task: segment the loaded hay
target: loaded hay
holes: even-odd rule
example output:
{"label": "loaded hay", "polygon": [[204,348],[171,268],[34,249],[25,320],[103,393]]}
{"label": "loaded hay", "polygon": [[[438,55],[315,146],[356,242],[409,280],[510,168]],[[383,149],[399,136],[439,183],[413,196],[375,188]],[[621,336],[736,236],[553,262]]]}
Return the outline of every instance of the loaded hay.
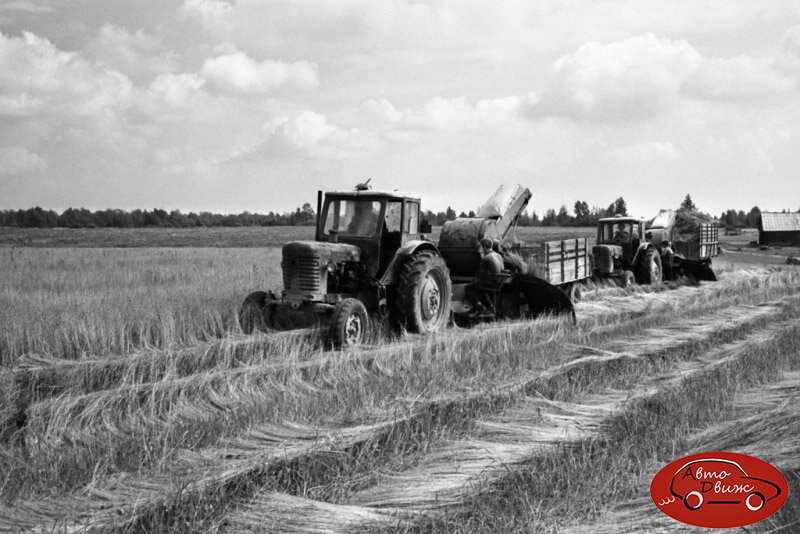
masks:
{"label": "loaded hay", "polygon": [[681,208],[676,211],[676,216],[674,225],[673,236],[674,241],[679,242],[686,242],[699,241],[702,224],[713,223],[713,219],[709,215],[696,211]]}

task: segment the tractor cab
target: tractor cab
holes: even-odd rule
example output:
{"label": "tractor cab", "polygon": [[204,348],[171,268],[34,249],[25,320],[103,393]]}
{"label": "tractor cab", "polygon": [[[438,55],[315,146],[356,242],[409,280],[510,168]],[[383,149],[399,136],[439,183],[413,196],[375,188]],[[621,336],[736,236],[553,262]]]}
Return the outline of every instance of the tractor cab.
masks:
{"label": "tractor cab", "polygon": [[593,272],[596,277],[619,277],[623,282],[623,286],[633,282],[635,266],[636,262],[640,255],[640,250],[645,242],[644,237],[644,221],[640,219],[618,216],[600,219],[598,223],[596,244],[592,249],[594,264]]}
{"label": "tractor cab", "polygon": [[597,245],[608,245],[621,248],[621,256],[630,262],[638,249],[642,241],[644,229],[644,222],[639,219],[628,217],[617,216],[615,217],[600,219],[598,222],[597,235]]}
{"label": "tractor cab", "polygon": [[371,278],[380,278],[385,272],[398,250],[409,241],[420,238],[420,200],[399,194],[365,190],[365,191],[331,192],[325,195],[324,203],[320,202],[319,216],[317,224],[316,240],[322,242],[351,244],[359,248],[361,260],[366,275]]}

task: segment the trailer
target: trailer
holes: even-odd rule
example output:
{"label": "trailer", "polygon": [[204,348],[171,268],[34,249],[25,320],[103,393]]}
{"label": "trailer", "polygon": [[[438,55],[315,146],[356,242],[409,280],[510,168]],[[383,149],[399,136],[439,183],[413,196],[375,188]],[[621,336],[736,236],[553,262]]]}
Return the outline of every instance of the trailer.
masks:
{"label": "trailer", "polygon": [[587,238],[575,238],[565,240],[544,242],[537,246],[527,246],[511,247],[511,251],[520,255],[528,267],[530,273],[554,286],[560,288],[568,295],[573,303],[580,301],[583,285],[592,275],[590,251]]}

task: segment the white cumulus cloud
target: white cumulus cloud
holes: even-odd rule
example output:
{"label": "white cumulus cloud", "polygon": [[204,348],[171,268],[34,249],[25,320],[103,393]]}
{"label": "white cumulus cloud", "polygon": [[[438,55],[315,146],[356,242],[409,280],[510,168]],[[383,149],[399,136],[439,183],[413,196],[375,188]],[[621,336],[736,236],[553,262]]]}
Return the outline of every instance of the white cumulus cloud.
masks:
{"label": "white cumulus cloud", "polygon": [[305,90],[312,89],[318,85],[317,66],[311,63],[305,62],[286,63],[281,61],[269,59],[259,62],[254,60],[240,51],[205,60],[200,72],[208,81],[221,90],[249,94],[256,94],[282,87],[290,87]]}
{"label": "white cumulus cloud", "polygon": [[266,136],[266,149],[272,155],[279,157],[290,157],[295,156],[336,159],[354,157],[367,153],[376,147],[377,141],[368,133],[353,129],[344,129],[328,122],[326,115],[307,110],[293,118],[279,117],[264,125],[264,132]]}
{"label": "white cumulus cloud", "polygon": [[696,71],[702,61],[700,54],[687,42],[658,38],[650,34],[608,44],[588,43],[578,48],[573,54],[562,57],[554,63],[552,80],[541,96],[541,100],[531,108],[535,114],[556,115],[593,120],[627,120],[645,119],[660,114],[677,99],[682,83],[686,76]]}
{"label": "white cumulus cloud", "polygon": [[21,37],[8,37],[0,33],[0,96],[6,105],[6,109],[15,109],[19,112],[30,112],[34,107],[40,111],[56,111],[69,114],[93,115],[109,109],[123,107],[129,104],[133,91],[133,84],[127,77],[117,71],[93,65],[74,52],[64,52],[59,50],[49,41],[26,31]]}
{"label": "white cumulus cloud", "polygon": [[163,74],[158,76],[150,85],[150,94],[162,101],[171,107],[179,107],[185,105],[189,100],[192,95],[199,91],[205,82],[197,73],[184,74]]}

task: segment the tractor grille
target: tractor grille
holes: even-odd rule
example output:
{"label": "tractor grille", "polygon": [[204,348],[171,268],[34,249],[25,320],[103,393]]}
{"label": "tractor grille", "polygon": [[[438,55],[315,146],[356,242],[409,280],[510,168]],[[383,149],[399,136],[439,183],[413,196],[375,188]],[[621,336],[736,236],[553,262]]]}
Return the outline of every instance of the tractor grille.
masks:
{"label": "tractor grille", "polygon": [[595,271],[602,273],[612,273],[614,270],[614,264],[611,252],[605,247],[599,246],[594,248],[593,252],[594,266]]}
{"label": "tractor grille", "polygon": [[308,298],[312,298],[320,293],[321,281],[322,274],[320,257],[316,255],[300,254],[288,254],[284,253],[282,265],[284,284],[284,290],[286,294],[301,294]]}

